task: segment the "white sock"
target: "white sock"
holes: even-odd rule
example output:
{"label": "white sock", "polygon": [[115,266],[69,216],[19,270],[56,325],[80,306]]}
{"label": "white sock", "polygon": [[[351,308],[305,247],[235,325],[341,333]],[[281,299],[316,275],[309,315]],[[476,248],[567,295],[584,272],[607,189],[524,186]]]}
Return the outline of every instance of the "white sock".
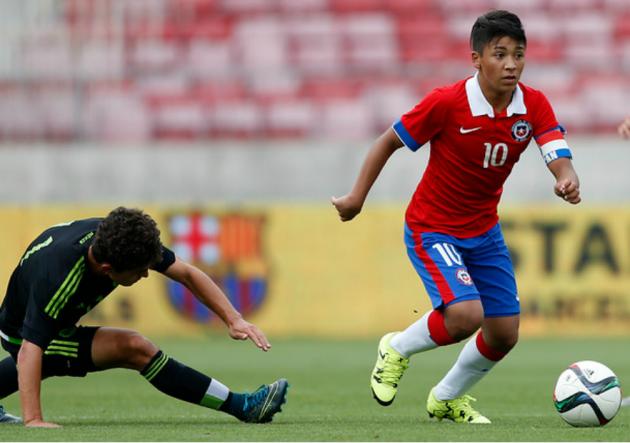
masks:
{"label": "white sock", "polygon": [[497,361],[491,360],[483,356],[478,349],[475,335],[465,345],[453,367],[449,371],[433,390],[434,396],[439,400],[450,400],[461,396],[486,375],[492,367],[494,367]]}
{"label": "white sock", "polygon": [[428,311],[423,317],[411,325],[406,329],[392,338],[390,342],[390,346],[402,355],[407,358],[414,354],[436,348],[438,346],[430,337],[428,326],[428,318],[432,311]]}

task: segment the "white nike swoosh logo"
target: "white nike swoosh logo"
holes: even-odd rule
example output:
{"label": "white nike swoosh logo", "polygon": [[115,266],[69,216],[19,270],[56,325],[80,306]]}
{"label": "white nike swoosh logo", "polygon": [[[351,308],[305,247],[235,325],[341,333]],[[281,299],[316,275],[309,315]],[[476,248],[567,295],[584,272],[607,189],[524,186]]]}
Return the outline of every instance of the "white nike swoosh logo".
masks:
{"label": "white nike swoosh logo", "polygon": [[460,127],[460,133],[462,134],[466,134],[472,132],[473,132],[482,128],[483,127],[478,127],[467,129]]}

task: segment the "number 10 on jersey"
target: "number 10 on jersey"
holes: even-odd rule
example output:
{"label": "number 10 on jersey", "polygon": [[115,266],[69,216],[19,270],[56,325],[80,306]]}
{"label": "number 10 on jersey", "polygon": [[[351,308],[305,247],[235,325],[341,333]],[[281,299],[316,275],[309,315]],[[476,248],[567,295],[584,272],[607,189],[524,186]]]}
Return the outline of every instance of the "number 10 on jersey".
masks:
{"label": "number 10 on jersey", "polygon": [[497,167],[504,165],[507,159],[508,147],[506,143],[498,143],[493,145],[489,142],[484,143],[485,149],[485,154],[483,166],[485,168],[489,168],[490,166]]}

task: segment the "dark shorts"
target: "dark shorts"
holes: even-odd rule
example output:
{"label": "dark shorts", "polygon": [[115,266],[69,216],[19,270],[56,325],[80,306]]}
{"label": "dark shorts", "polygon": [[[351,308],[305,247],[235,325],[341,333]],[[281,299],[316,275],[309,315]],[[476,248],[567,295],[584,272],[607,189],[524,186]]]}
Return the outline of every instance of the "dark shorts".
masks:
{"label": "dark shorts", "polygon": [[[91,352],[93,339],[98,327],[78,326],[62,330],[51,342],[44,352],[42,364],[42,378],[54,376],[65,376],[84,377],[87,373],[92,372],[100,371],[101,369],[95,367],[92,358]],[[17,362],[17,356],[20,348],[20,344],[15,344],[2,339],[2,346]]]}

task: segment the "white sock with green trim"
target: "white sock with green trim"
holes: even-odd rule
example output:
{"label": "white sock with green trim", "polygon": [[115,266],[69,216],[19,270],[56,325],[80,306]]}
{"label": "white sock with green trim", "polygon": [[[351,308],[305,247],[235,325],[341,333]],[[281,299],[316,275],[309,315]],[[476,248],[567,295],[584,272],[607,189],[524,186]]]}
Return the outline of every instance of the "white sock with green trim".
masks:
{"label": "white sock with green trim", "polygon": [[220,405],[227,399],[230,392],[229,388],[217,380],[216,379],[212,379],[204,396],[200,404],[207,407],[214,409],[219,409]]}

